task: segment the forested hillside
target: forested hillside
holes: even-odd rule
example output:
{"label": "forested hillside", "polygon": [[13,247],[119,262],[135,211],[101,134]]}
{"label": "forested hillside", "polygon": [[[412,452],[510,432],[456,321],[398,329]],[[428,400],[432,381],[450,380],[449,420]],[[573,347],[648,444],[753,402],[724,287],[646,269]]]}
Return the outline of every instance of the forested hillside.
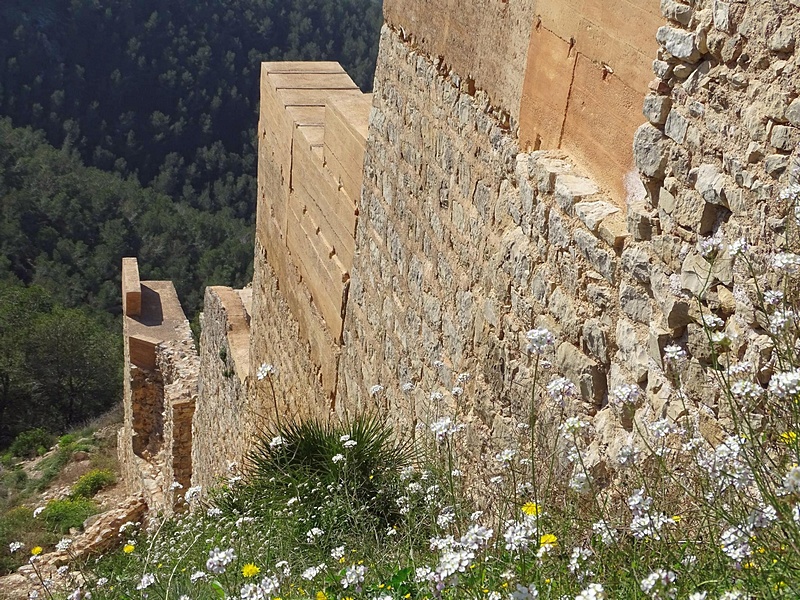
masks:
{"label": "forested hillside", "polygon": [[[117,373],[122,353],[107,353],[119,331],[119,273],[121,256],[138,255],[143,279],[172,279],[190,318],[200,311],[204,286],[218,284],[244,286],[252,270],[253,221],[256,196],[256,131],[261,61],[270,60],[338,60],[365,91],[371,84],[381,17],[381,0],[178,0],[168,3],[151,0],[3,0],[0,4],[0,395],[0,449],[19,431],[35,424],[57,429],[89,414],[61,409],[70,405],[65,388],[40,384],[33,364],[37,327],[21,327],[17,321],[30,313],[27,323],[44,323],[46,319],[87,320],[82,327],[102,338],[111,371]],[[83,402],[89,412],[99,410],[115,399],[120,382],[109,380],[104,390],[92,389],[98,403]],[[30,286],[37,286],[32,298],[47,297],[27,313],[17,306]]]}

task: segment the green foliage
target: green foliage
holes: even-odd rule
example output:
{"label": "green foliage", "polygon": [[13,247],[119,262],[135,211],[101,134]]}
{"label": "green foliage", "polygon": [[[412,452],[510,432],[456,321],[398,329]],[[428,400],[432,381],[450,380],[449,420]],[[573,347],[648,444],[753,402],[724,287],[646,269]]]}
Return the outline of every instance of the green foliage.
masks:
{"label": "green foliage", "polygon": [[80,497],[91,498],[102,489],[115,483],[116,477],[114,473],[107,470],[94,469],[79,478],[72,488],[72,498]]}
{"label": "green foliage", "polygon": [[81,528],[84,521],[90,516],[97,512],[97,507],[90,499],[81,497],[58,500],[52,500],[47,504],[39,517],[46,523],[51,530],[62,534],[68,533],[71,528]]}
{"label": "green foliage", "polygon": [[53,443],[54,437],[46,431],[67,429],[107,409],[119,398],[121,369],[120,336],[109,332],[102,322],[82,310],[65,308],[54,301],[48,293],[36,286],[27,287],[17,284],[0,285],[0,447],[6,446],[15,435],[19,434],[10,451],[17,456],[32,457]]}
{"label": "green foliage", "polygon": [[328,518],[332,521],[347,521],[354,513],[372,515],[382,527],[388,525],[397,519],[398,508],[392,498],[402,469],[411,462],[410,445],[396,442],[391,428],[383,420],[374,415],[357,417],[349,426],[330,422],[305,421],[282,424],[261,434],[247,458],[247,466],[250,476],[248,489],[238,494],[239,498],[261,499],[269,498],[271,502],[283,503],[302,489],[310,506],[317,506],[324,497],[334,494],[342,499],[342,506],[336,506]]}
{"label": "green foliage", "polygon": [[41,428],[37,428],[20,432],[9,447],[9,452],[14,456],[22,458],[31,458],[43,454],[42,449],[46,452],[55,439],[53,435]]}
{"label": "green foliage", "polygon": [[[200,306],[204,285],[245,285],[252,258],[252,227],[256,196],[256,132],[261,62],[283,60],[339,60],[364,89],[371,85],[381,18],[380,0],[239,0],[184,2],[176,5],[116,0],[61,2],[12,0],[0,4],[0,112],[19,126],[31,126],[45,134],[11,134],[7,128],[0,129],[0,190],[4,203],[0,216],[0,278],[42,284],[69,307],[85,302],[102,310],[119,311],[119,258],[138,254],[143,277],[173,279],[191,317]],[[82,163],[119,176],[112,179],[79,167]],[[40,147],[45,140],[61,151],[44,157]]]}

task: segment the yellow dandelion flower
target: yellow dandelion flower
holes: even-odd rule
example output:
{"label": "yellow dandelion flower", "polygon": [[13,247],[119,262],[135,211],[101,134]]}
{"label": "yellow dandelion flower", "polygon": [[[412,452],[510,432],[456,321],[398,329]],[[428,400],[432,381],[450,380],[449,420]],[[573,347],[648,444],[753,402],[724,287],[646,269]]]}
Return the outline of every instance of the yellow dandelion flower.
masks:
{"label": "yellow dandelion flower", "polygon": [[552,579],[548,578],[546,579],[545,580],[545,584],[549,584],[548,585],[552,582]]}
{"label": "yellow dandelion flower", "polygon": [[135,551],[135,546],[132,544],[127,544],[123,547],[123,551],[125,554],[129,554]]}
{"label": "yellow dandelion flower", "polygon": [[543,534],[540,539],[540,546],[551,545],[557,545],[557,537],[552,534]]}
{"label": "yellow dandelion flower", "polygon": [[779,435],[782,442],[788,445],[794,444],[797,440],[797,433],[793,431],[787,431]]}
{"label": "yellow dandelion flower", "polygon": [[317,591],[315,596],[316,600],[328,600],[328,597],[324,591]]}
{"label": "yellow dandelion flower", "polygon": [[36,556],[40,555],[43,551],[43,548],[40,546],[36,546],[31,549],[31,555]]}
{"label": "yellow dandelion flower", "polygon": [[670,518],[676,523],[678,523],[681,521],[682,517],[681,515],[675,515]]}
{"label": "yellow dandelion flower", "polygon": [[245,578],[249,578],[257,576],[261,571],[259,567],[252,563],[246,563],[242,568],[242,574]]}
{"label": "yellow dandelion flower", "polygon": [[522,511],[525,515],[530,516],[536,517],[540,515],[540,508],[537,502],[527,502],[521,507]]}

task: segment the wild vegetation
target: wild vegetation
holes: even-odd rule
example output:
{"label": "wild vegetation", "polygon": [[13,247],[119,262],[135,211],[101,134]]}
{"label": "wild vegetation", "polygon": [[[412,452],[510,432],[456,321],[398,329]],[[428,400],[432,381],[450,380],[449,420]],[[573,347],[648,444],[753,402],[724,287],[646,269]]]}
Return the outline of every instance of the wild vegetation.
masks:
{"label": "wild vegetation", "polygon": [[[151,598],[331,599],[470,598],[490,600],[644,598],[655,600],[737,600],[749,598],[796,598],[800,593],[800,377],[797,357],[800,254],[767,254],[739,240],[729,243],[710,237],[699,246],[708,263],[713,263],[725,248],[756,281],[765,331],[773,343],[773,371],[765,376],[730,352],[732,339],[720,316],[697,304],[709,345],[709,369],[720,397],[719,413],[730,415],[727,433],[703,436],[697,419],[698,407],[682,386],[686,350],[673,343],[662,352],[675,399],[683,408],[674,418],[644,409],[644,390],[633,384],[612,389],[607,409],[629,424],[630,440],[616,455],[614,469],[598,471],[591,460],[591,425],[574,411],[579,392],[571,381],[538,367],[527,410],[518,416],[517,438],[490,460],[481,474],[462,452],[466,430],[459,408],[470,391],[470,374],[461,374],[451,396],[434,395],[412,445],[397,442],[382,415],[361,418],[352,423],[282,423],[262,435],[240,473],[236,465],[215,490],[185,489],[186,514],[125,527],[126,545],[91,566],[76,564],[63,576],[67,592],[106,598],[147,596]],[[530,361],[537,368],[553,349],[554,336],[545,329],[528,331]],[[258,385],[266,387],[277,372],[264,364]],[[370,392],[379,396],[384,389],[377,384]],[[800,185],[789,191],[800,200]]]}
{"label": "wild vegetation", "polygon": [[[73,528],[80,529],[87,518],[100,510],[95,498],[97,493],[115,482],[117,468],[114,424],[119,422],[119,411],[112,411],[102,417],[55,440],[41,429],[30,435],[21,435],[9,451],[2,455],[0,465],[0,547],[8,551],[0,552],[0,576],[8,573],[25,563],[28,559],[19,552],[10,552],[17,544],[23,544],[28,550],[36,547],[51,548]],[[82,470],[75,471],[76,478],[67,491],[54,498],[53,493],[71,482],[66,471],[70,468],[74,471],[80,466]],[[43,454],[41,458],[31,461],[23,461],[16,457]],[[43,500],[44,494],[49,494],[50,500]]]}

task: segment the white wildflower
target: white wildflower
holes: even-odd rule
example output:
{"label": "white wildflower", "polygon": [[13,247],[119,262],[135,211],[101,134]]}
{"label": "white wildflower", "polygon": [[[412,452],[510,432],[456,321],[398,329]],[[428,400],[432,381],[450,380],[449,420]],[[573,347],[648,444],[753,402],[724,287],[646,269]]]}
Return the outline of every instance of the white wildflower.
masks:
{"label": "white wildflower", "polygon": [[553,346],[555,342],[555,339],[552,333],[548,329],[543,328],[529,330],[526,334],[526,337],[528,341],[527,352],[534,354],[541,354],[549,347]]}
{"label": "white wildflower", "polygon": [[769,391],[778,398],[784,399],[788,399],[793,397],[800,393],[800,370],[796,369],[793,370],[774,374],[769,383]]}
{"label": "white wildflower", "polygon": [[142,577],[139,583],[137,585],[135,589],[140,591],[149,588],[155,581],[155,576],[149,573],[145,573]]}
{"label": "white wildflower", "polygon": [[371,387],[369,391],[370,396],[375,397],[379,394],[384,391],[384,386],[380,385],[381,384],[376,384]]}
{"label": "white wildflower", "polygon": [[344,589],[353,588],[360,592],[360,587],[364,580],[367,569],[367,567],[363,565],[352,565],[346,569],[344,577],[341,580],[341,584]]}
{"label": "white wildflower", "polygon": [[575,597],[575,600],[606,600],[606,594],[602,585],[595,583],[590,584]]}
{"label": "white wildflower", "polygon": [[205,564],[208,571],[215,574],[221,574],[225,572],[227,566],[234,561],[236,556],[232,547],[225,550],[220,550],[217,546],[209,553],[209,557]]}

